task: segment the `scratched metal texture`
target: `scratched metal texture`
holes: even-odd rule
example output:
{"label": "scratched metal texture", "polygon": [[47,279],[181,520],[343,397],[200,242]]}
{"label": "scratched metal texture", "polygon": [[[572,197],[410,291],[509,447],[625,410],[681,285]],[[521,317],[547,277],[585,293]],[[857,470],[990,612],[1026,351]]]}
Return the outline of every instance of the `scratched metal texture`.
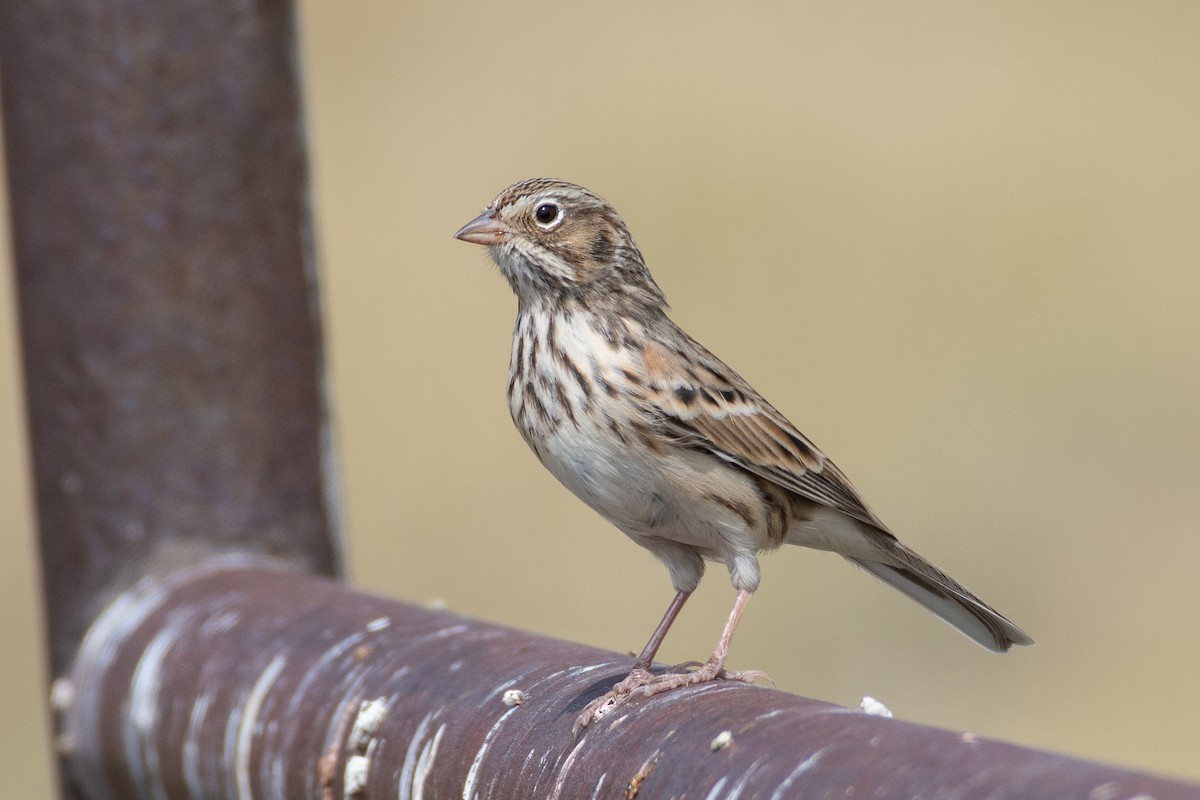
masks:
{"label": "scratched metal texture", "polygon": [[74,692],[61,727],[77,776],[93,798],[319,798],[323,800],[449,798],[977,798],[1127,800],[1200,798],[1199,787],[891,719],[745,684],[721,684],[685,689],[618,709],[575,739],[571,727],[579,710],[623,675],[631,660],[599,650],[358,593],[327,580],[228,559],[165,576],[150,576],[106,611],[89,634],[72,677]]}

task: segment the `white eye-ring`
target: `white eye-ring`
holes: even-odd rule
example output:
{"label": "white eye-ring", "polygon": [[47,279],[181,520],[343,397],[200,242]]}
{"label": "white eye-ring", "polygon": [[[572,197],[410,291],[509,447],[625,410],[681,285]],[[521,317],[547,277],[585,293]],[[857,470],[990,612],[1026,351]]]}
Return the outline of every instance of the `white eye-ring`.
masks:
{"label": "white eye-ring", "polygon": [[539,227],[545,230],[550,230],[558,226],[563,220],[565,213],[561,205],[557,202],[553,200],[546,200],[539,203],[534,209],[533,216],[536,223]]}

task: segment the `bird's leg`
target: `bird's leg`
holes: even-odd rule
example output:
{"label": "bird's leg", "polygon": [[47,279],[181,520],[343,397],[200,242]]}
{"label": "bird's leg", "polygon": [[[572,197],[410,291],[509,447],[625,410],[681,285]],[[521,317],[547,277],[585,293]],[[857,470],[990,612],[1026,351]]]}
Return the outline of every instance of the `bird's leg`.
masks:
{"label": "bird's leg", "polygon": [[610,694],[625,695],[653,678],[649,670],[654,661],[655,656],[667,633],[692,592],[680,590],[676,594],[644,648],[635,661],[627,677],[614,686]]}
{"label": "bird's leg", "polygon": [[690,596],[691,591],[678,591],[652,635],[633,665],[634,670],[647,670],[653,662],[657,652],[670,628],[680,612],[684,604]]}
{"label": "bird's leg", "polygon": [[[748,590],[739,590],[729,617],[712,655],[696,669],[691,671],[652,675],[645,669],[636,669],[604,695],[591,702],[577,718],[574,728],[576,732],[602,717],[632,697],[648,697],[671,690],[721,679],[751,683],[757,678],[766,676],[759,671],[729,672],[724,669],[732,637],[739,623],[745,607],[753,592]],[[636,663],[640,664],[643,657],[652,658],[663,636],[688,596],[681,592],[672,603],[655,633]]]}
{"label": "bird's leg", "polygon": [[735,680],[751,683],[757,678],[767,676],[760,671],[730,672],[724,669],[732,637],[739,623],[745,607],[753,592],[748,590],[739,590],[729,617],[712,655],[706,662],[697,665],[697,669],[683,674],[660,676],[664,679],[673,677],[683,680],[671,681],[667,680],[655,681],[655,685],[647,687],[640,687],[633,694],[644,696],[649,696],[681,686],[692,685],[713,680],[717,678]]}

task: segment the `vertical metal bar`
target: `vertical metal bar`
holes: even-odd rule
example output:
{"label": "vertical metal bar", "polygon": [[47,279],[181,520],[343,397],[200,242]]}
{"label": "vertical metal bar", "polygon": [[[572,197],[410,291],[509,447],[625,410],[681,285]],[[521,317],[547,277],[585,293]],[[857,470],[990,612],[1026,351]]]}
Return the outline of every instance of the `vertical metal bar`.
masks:
{"label": "vertical metal bar", "polygon": [[56,677],[68,669],[83,633],[108,598],[144,570],[149,559],[183,561],[204,552],[242,550],[275,555],[304,570],[332,574],[338,567],[334,520],[306,168],[291,3],[280,0],[246,3],[233,0],[108,0],[99,4],[61,0],[0,0],[0,71],[21,330],[52,670]]}

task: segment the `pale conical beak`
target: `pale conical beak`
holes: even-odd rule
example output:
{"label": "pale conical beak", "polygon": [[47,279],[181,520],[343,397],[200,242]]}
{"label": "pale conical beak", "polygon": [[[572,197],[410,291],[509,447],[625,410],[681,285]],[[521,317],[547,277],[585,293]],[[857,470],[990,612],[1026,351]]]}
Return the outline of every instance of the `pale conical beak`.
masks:
{"label": "pale conical beak", "polygon": [[491,246],[499,244],[507,240],[511,232],[509,228],[494,217],[492,211],[486,211],[479,216],[459,229],[453,236],[460,240],[486,246]]}

